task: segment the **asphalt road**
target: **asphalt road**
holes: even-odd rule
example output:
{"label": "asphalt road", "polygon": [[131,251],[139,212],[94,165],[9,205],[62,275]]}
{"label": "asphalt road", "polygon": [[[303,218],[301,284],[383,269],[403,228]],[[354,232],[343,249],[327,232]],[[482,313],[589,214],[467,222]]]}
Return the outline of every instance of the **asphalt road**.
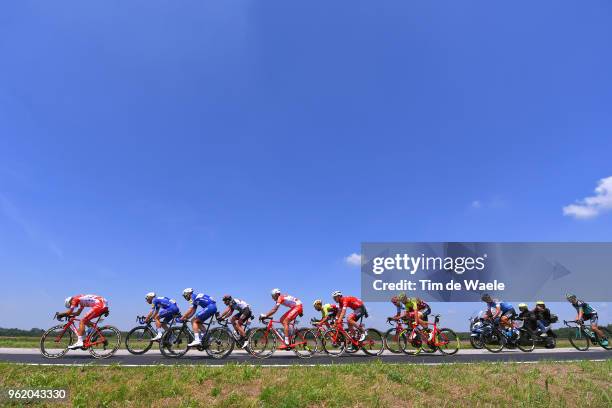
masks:
{"label": "asphalt road", "polygon": [[411,356],[386,352],[379,357],[373,357],[367,356],[361,352],[351,355],[345,355],[338,358],[332,358],[322,354],[316,355],[309,359],[302,359],[297,357],[291,352],[278,352],[266,359],[256,359],[242,350],[236,351],[225,359],[219,360],[208,357],[205,353],[193,351],[178,359],[165,358],[157,351],[151,351],[145,355],[135,356],[122,349],[109,359],[97,360],[91,357],[87,352],[79,351],[70,352],[60,359],[48,359],[42,356],[37,349],[14,349],[0,348],[0,361],[17,363],[36,364],[80,365],[87,364],[113,364],[146,366],[151,365],[197,364],[206,365],[222,365],[230,363],[240,363],[281,366],[286,365],[301,365],[362,363],[378,360],[388,363],[429,364],[491,362],[527,362],[550,361],[593,360],[603,360],[610,359],[612,353],[600,348],[594,348],[586,352],[581,352],[568,348],[551,350],[537,349],[530,353],[526,353],[515,350],[506,350],[496,354],[483,350],[462,349],[454,356],[444,356],[439,353]]}

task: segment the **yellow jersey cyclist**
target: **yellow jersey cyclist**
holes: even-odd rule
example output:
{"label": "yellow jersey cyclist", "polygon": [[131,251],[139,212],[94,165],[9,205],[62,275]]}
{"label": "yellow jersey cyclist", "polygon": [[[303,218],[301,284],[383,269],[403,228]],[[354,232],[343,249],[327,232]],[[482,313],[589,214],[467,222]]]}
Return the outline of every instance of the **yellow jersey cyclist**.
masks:
{"label": "yellow jersey cyclist", "polygon": [[572,294],[566,294],[566,298],[572,305],[576,310],[578,314],[575,320],[583,322],[586,320],[590,320],[591,329],[597,334],[599,339],[602,346],[608,346],[608,340],[605,335],[603,331],[599,329],[598,324],[598,316],[597,311],[586,302],[581,300],[577,299],[576,295]]}
{"label": "yellow jersey cyclist", "polygon": [[322,300],[318,299],[313,302],[313,306],[315,310],[321,312],[321,319],[312,319],[313,324],[320,326],[325,325],[330,327],[329,321],[335,319],[337,315],[339,310],[337,305],[328,303],[323,305]]}
{"label": "yellow jersey cyclist", "polygon": [[421,299],[416,297],[407,297],[406,293],[401,293],[398,297],[398,301],[402,304],[405,310],[403,316],[414,322],[415,325],[419,325],[423,328],[426,329],[428,325],[428,317],[431,313],[431,309],[429,305]]}

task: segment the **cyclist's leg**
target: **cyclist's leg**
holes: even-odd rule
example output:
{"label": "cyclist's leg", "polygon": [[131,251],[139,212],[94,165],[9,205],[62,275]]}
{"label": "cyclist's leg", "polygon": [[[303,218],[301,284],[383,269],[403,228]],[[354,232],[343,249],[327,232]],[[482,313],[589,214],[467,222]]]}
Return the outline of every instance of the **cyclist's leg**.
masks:
{"label": "cyclist's leg", "polygon": [[601,329],[599,329],[598,324],[598,316],[599,315],[595,314],[590,317],[590,319],[591,329],[597,334],[598,338],[603,339],[605,338],[605,335]]}

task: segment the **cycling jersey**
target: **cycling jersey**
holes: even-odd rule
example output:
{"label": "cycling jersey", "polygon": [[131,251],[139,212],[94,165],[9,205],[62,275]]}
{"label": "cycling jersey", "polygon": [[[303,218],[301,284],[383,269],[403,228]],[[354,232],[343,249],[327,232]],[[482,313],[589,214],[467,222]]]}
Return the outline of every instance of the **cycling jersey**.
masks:
{"label": "cycling jersey", "polygon": [[571,305],[576,309],[578,313],[582,310],[583,316],[587,318],[594,314],[597,314],[596,310],[592,308],[589,304],[581,300],[579,300],[574,304]]}
{"label": "cycling jersey", "polygon": [[276,305],[281,305],[281,304],[289,308],[293,308],[297,306],[302,304],[300,300],[299,299],[289,295],[283,295],[281,294],[277,299],[276,303],[278,304]]}
{"label": "cycling jersey", "polygon": [[429,305],[419,298],[408,298],[404,304],[405,307],[407,311],[415,311],[427,309],[429,308]]}
{"label": "cycling jersey", "polygon": [[364,304],[359,298],[352,296],[346,296],[342,297],[339,304],[342,309],[347,309],[345,308],[349,307],[354,310],[360,308],[365,305]]}
{"label": "cycling jersey", "polygon": [[156,297],[152,302],[152,308],[156,310],[156,311],[160,309],[177,308],[176,301],[167,297],[163,297],[159,296],[161,297]]}
{"label": "cycling jersey", "polygon": [[102,308],[107,306],[107,301],[103,297],[96,295],[90,294],[85,295],[77,295],[72,297],[70,305],[71,308],[74,308],[78,306],[83,307]]}
{"label": "cycling jersey", "polygon": [[514,310],[514,308],[512,304],[507,302],[501,302],[497,300],[493,300],[492,302],[487,302],[487,305],[493,314],[494,313],[496,312],[497,307],[499,307],[502,314],[504,314],[510,311]]}
{"label": "cycling jersey", "polygon": [[338,309],[336,305],[328,304],[324,304],[321,309],[322,319],[328,317],[332,317],[337,315]]}
{"label": "cycling jersey", "polygon": [[216,305],[216,304],[215,300],[211,297],[207,295],[201,293],[196,295],[197,294],[193,293],[189,302],[192,306],[196,308],[199,306],[203,308],[205,308],[209,306],[210,305]]}
{"label": "cycling jersey", "polygon": [[228,306],[230,307],[232,311],[237,311],[242,312],[246,309],[250,308],[249,304],[244,301],[237,298],[233,298]]}

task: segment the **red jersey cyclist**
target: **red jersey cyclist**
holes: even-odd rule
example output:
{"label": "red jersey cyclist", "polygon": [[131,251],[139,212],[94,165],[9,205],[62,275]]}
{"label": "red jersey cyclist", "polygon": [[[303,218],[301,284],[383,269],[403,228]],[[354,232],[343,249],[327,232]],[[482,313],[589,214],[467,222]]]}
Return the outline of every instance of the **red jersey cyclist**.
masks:
{"label": "red jersey cyclist", "polygon": [[[100,296],[91,294],[79,294],[65,299],[65,307],[68,309],[64,312],[57,315],[60,317],[79,316],[84,308],[88,307],[92,309],[81,319],[77,332],[78,337],[76,343],[67,347],[72,350],[83,347],[83,338],[85,331],[85,326],[91,327],[90,321],[107,312],[108,312],[108,303],[106,299]],[[73,310],[78,307],[76,312]]]}
{"label": "red jersey cyclist", "polygon": [[345,296],[339,291],[335,291],[332,293],[332,297],[336,303],[337,301],[340,311],[336,323],[338,326],[342,325],[343,319],[346,313],[347,308],[350,308],[354,311],[347,318],[349,328],[353,328],[357,330],[361,333],[360,337],[360,341],[364,340],[366,336],[366,332],[357,321],[363,317],[369,317],[363,301],[356,297],[352,296]]}
{"label": "red jersey cyclist", "polygon": [[290,295],[282,294],[279,289],[276,288],[271,291],[271,297],[275,300],[276,304],[268,313],[260,315],[260,320],[273,316],[282,304],[290,309],[280,318],[280,323],[283,325],[285,338],[284,339],[285,345],[280,347],[281,349],[289,347],[289,323],[290,323],[303,314],[303,309],[302,302],[298,299]]}

